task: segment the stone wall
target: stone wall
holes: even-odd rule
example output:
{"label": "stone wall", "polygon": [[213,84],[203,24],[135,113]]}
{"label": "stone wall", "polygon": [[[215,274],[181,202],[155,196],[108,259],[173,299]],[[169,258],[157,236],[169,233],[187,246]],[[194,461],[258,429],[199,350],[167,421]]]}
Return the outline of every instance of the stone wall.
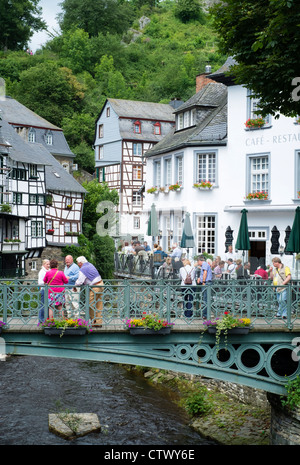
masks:
{"label": "stone wall", "polygon": [[[58,262],[58,269],[62,271],[64,270],[64,258],[62,255],[62,247],[56,247],[48,246],[44,248],[40,257],[27,259],[25,264],[26,278],[29,280],[38,280],[38,274],[42,266],[42,261],[45,259],[56,259]],[[36,262],[36,270],[31,270],[31,264],[32,260]]]}
{"label": "stone wall", "polygon": [[294,410],[290,410],[282,406],[281,401],[281,396],[269,393],[266,395],[271,406],[271,418],[270,441],[270,445],[300,445],[300,407]]}

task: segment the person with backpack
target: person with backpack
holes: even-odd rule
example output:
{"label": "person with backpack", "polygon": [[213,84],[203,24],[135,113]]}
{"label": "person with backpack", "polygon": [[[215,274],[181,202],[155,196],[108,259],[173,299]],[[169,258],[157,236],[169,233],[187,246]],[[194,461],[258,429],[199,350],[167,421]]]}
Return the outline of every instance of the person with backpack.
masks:
{"label": "person with backpack", "polygon": [[193,304],[195,288],[196,284],[195,277],[195,269],[187,258],[182,261],[183,265],[179,270],[181,281],[182,291],[184,302],[184,315],[189,318],[193,316]]}
{"label": "person with backpack", "polygon": [[202,318],[205,319],[207,318],[207,286],[211,284],[212,282],[212,270],[210,266],[206,261],[206,257],[204,255],[200,255],[197,260],[198,265],[196,281],[198,286],[201,286],[200,293],[201,291],[202,297],[203,308],[202,313]]}

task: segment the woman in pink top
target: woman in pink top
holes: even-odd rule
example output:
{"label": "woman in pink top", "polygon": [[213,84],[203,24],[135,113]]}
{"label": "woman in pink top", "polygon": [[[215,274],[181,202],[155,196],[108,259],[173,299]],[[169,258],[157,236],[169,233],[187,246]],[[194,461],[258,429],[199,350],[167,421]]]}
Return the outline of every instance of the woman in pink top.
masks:
{"label": "woman in pink top", "polygon": [[65,300],[64,293],[64,285],[68,283],[68,279],[65,274],[57,269],[58,263],[56,260],[50,260],[50,270],[46,272],[46,274],[44,278],[44,282],[49,285],[48,295],[49,305],[49,318],[53,318],[53,309],[50,307],[54,304],[56,310],[60,311],[62,310],[62,306]]}

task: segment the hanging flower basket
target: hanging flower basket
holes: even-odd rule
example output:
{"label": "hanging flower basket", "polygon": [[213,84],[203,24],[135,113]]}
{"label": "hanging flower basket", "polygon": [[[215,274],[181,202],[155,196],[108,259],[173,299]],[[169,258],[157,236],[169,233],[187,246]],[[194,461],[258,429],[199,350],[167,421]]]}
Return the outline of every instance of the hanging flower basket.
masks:
{"label": "hanging flower basket", "polygon": [[252,118],[254,119],[249,118],[246,122],[245,125],[248,129],[255,129],[260,128],[264,126],[266,122],[265,121],[263,118],[259,117],[260,118]]}

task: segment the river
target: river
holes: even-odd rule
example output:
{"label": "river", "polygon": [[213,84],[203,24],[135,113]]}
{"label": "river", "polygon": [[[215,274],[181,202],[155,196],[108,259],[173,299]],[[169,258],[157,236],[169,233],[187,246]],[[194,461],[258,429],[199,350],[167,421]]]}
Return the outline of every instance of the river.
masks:
{"label": "river", "polygon": [[[172,401],[174,395],[167,389],[155,387],[141,376],[118,365],[77,360],[28,356],[9,356],[6,361],[0,362],[0,403],[1,407],[0,426],[0,445],[162,445],[210,445],[214,443],[200,437],[188,424],[189,420],[185,412]],[[48,421],[48,413],[58,413],[58,410],[67,410],[79,413],[94,413],[98,415],[102,428],[101,432],[67,441],[49,432]]]}

